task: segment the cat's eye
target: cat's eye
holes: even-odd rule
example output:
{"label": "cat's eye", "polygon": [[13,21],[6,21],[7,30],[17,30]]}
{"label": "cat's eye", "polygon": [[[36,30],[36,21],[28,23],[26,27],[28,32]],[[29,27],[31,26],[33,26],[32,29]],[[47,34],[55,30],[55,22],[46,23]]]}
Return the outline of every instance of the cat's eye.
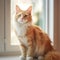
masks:
{"label": "cat's eye", "polygon": [[24,17],[27,17],[27,15],[24,15]]}
{"label": "cat's eye", "polygon": [[20,14],[17,16],[20,17],[22,15]]}

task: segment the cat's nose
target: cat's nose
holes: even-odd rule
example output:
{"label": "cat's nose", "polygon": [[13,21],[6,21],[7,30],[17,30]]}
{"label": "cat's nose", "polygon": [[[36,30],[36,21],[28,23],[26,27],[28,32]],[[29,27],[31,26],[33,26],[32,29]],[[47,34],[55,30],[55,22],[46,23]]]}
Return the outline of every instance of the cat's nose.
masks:
{"label": "cat's nose", "polygon": [[23,20],[25,19],[21,18],[21,22],[23,22]]}
{"label": "cat's nose", "polygon": [[23,20],[23,16],[21,16],[22,21]]}
{"label": "cat's nose", "polygon": [[23,18],[20,19],[23,21]]}

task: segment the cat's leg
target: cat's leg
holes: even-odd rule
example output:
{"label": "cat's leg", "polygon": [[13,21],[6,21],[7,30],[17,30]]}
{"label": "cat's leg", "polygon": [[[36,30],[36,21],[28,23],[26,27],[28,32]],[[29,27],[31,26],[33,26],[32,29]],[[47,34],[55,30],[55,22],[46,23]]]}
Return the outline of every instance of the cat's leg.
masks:
{"label": "cat's leg", "polygon": [[40,56],[39,55],[38,60],[44,60],[44,56]]}
{"label": "cat's leg", "polygon": [[27,56],[27,60],[33,60],[33,56],[32,47],[28,47]]}
{"label": "cat's leg", "polygon": [[21,55],[20,56],[20,60],[26,60],[26,47],[25,46],[21,44],[20,47]]}
{"label": "cat's leg", "polygon": [[27,60],[33,60],[33,47],[32,42],[31,40],[28,44],[27,56]]}

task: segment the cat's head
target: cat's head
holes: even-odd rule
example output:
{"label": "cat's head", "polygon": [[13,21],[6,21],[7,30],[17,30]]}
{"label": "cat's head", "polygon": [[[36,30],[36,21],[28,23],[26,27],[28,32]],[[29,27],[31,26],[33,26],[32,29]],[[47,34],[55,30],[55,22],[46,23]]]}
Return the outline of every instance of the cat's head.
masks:
{"label": "cat's head", "polygon": [[31,14],[32,6],[31,6],[26,10],[25,11],[20,9],[18,5],[16,5],[16,14],[15,18],[17,18],[15,20],[19,23],[23,24],[26,23],[33,21],[32,20]]}

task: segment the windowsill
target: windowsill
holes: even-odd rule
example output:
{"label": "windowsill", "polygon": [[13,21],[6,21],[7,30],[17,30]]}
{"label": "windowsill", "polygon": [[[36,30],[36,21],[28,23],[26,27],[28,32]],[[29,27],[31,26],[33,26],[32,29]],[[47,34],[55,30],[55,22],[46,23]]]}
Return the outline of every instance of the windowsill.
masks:
{"label": "windowsill", "polygon": [[18,52],[6,52],[0,53],[1,58],[3,56],[20,56],[19,50]]}

